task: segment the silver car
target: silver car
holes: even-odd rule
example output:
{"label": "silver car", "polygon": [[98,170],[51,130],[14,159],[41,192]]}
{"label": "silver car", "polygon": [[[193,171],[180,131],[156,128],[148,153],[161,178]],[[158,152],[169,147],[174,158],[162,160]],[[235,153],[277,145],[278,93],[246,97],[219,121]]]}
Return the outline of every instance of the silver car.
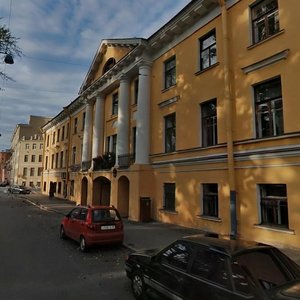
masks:
{"label": "silver car", "polygon": [[28,188],[28,187],[20,185],[13,185],[8,188],[8,192],[12,193],[25,194],[29,194],[31,193],[31,189]]}

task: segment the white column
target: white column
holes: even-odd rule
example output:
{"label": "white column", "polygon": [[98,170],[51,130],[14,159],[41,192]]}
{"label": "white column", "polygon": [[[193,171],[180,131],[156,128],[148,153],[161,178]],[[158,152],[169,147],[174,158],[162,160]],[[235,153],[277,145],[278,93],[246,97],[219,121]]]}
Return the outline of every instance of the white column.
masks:
{"label": "white column", "polygon": [[126,76],[122,76],[121,81],[120,79],[119,96],[118,116],[117,131],[117,138],[116,161],[116,165],[118,165],[118,155],[125,155],[129,153],[129,141],[128,143],[129,135],[129,82],[128,78]]}
{"label": "white column", "polygon": [[150,140],[150,78],[151,68],[150,64],[145,63],[139,66],[139,72],[138,98],[136,118],[136,151],[135,164],[149,164]]}
{"label": "white column", "polygon": [[91,130],[92,124],[93,106],[93,102],[91,101],[87,101],[86,108],[85,122],[84,125],[83,139],[82,158],[82,162],[86,162],[91,160]]}
{"label": "white column", "polygon": [[95,158],[102,155],[103,153],[103,143],[104,123],[104,95],[100,94],[96,96],[96,101],[95,114],[93,126],[93,130],[92,151],[92,158]]}

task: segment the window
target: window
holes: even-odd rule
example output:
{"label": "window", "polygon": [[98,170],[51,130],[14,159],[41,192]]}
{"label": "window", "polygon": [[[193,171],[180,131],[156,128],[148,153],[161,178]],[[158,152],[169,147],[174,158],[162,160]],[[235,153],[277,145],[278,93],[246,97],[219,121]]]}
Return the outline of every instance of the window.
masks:
{"label": "window", "polygon": [[41,176],[42,174],[43,168],[42,167],[38,167],[38,174],[36,175]]}
{"label": "window", "polygon": [[164,63],[165,79],[165,87],[163,88],[167,89],[176,84],[176,57],[174,56],[168,60]]}
{"label": "window", "polygon": [[52,140],[52,144],[54,144],[56,139],[56,132],[53,132]]}
{"label": "window", "polygon": [[25,155],[24,158],[24,162],[28,162],[28,155]]}
{"label": "window", "polygon": [[48,156],[46,156],[45,159],[45,170],[49,169],[48,168]]}
{"label": "window", "polygon": [[66,138],[70,137],[69,136],[69,123],[67,123],[66,130]]}
{"label": "window", "polygon": [[288,228],[288,204],[287,199],[286,184],[263,184],[259,185],[260,193],[260,198],[261,220],[261,224],[274,226],[278,226]]}
{"label": "window", "polygon": [[273,35],[279,31],[279,21],[278,4],[278,0],[264,0],[251,7],[252,26],[253,38],[253,42],[256,43],[261,41]]}
{"label": "window", "polygon": [[110,70],[116,63],[116,60],[113,58],[109,58],[105,64],[103,70],[103,74]]}
{"label": "window", "polygon": [[50,136],[49,134],[47,137],[47,148],[49,146],[49,142]]}
{"label": "window", "polygon": [[203,147],[212,146],[217,144],[217,117],[216,100],[212,100],[202,104],[201,107],[202,130],[202,145]]}
{"label": "window", "polygon": [[34,176],[34,168],[30,168],[30,176]]}
{"label": "window", "polygon": [[32,155],[31,158],[31,162],[35,162],[35,155]]}
{"label": "window", "polygon": [[78,122],[78,118],[75,118],[74,121],[74,132],[72,133],[76,134],[77,132]]}
{"label": "window", "polygon": [[82,119],[82,130],[84,130],[85,125],[86,113],[87,112],[83,112]]}
{"label": "window", "polygon": [[112,95],[112,115],[117,115],[118,113],[118,93],[116,93]]}
{"label": "window", "polygon": [[33,151],[34,150],[37,149],[35,142],[32,146]]}
{"label": "window", "polygon": [[60,157],[60,168],[64,167],[63,166],[63,156],[64,152],[62,151],[61,150]]}
{"label": "window", "polygon": [[43,148],[43,143],[41,143],[40,146],[40,150],[44,149]]}
{"label": "window", "polygon": [[202,198],[202,213],[204,216],[217,217],[218,217],[218,185],[216,184],[203,184],[202,187],[203,191]]}
{"label": "window", "polygon": [[29,148],[29,144],[25,144],[25,149],[28,150]]}
{"label": "window", "polygon": [[61,140],[63,141],[65,137],[65,126],[63,126],[62,129]]}
{"label": "window", "polygon": [[175,113],[172,114],[165,117],[165,152],[174,152],[176,149],[176,124]]}
{"label": "window", "polygon": [[198,249],[191,268],[191,273],[201,278],[207,279],[217,284],[226,287],[231,287],[230,277],[227,266],[227,260],[226,256],[220,253],[212,251],[208,248],[204,247]]}
{"label": "window", "polygon": [[131,153],[135,155],[136,151],[136,127],[133,127],[132,130],[132,146]]}
{"label": "window", "polygon": [[164,186],[164,191],[163,208],[164,210],[175,211],[175,187],[176,187],[175,183],[165,183]]}
{"label": "window", "polygon": [[55,156],[55,168],[58,168],[59,158],[59,153],[56,153]]}
{"label": "window", "polygon": [[60,136],[60,129],[58,129],[57,134],[57,140],[55,141],[59,142]]}
{"label": "window", "polygon": [[42,162],[42,155],[39,155],[38,162]]}
{"label": "window", "polygon": [[27,167],[23,168],[23,176],[27,176],[27,168],[25,168]]}
{"label": "window", "polygon": [[256,125],[257,137],[268,137],[281,135],[284,133],[283,124],[283,110],[282,103],[281,82],[280,78],[277,78],[254,86],[255,103],[256,115]]}
{"label": "window", "polygon": [[58,182],[58,188],[57,193],[60,194],[61,194],[61,190],[62,184],[61,182]]}
{"label": "window", "polygon": [[54,159],[54,154],[52,154],[51,167],[52,170],[54,167],[54,163],[55,157]]}
{"label": "window", "polygon": [[216,34],[215,29],[200,39],[200,70],[203,70],[217,63],[217,59],[216,36]]}
{"label": "window", "polygon": [[133,104],[137,104],[138,102],[138,90],[139,80],[138,78],[134,80],[134,100]]}
{"label": "window", "polygon": [[30,187],[34,188],[34,185],[32,181],[30,181],[29,184]]}
{"label": "window", "polygon": [[72,164],[74,165],[76,162],[76,149],[75,145],[72,149]]}
{"label": "window", "polygon": [[191,259],[193,251],[193,247],[189,244],[181,241],[180,242],[176,242],[164,251],[161,255],[161,263],[164,264],[168,264],[172,266],[180,269],[186,271],[188,266],[189,260]]}

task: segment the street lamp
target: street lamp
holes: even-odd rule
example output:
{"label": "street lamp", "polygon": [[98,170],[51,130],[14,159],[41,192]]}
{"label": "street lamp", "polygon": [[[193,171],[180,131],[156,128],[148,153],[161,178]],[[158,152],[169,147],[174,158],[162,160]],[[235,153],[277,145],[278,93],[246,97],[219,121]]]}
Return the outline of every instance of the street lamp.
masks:
{"label": "street lamp", "polygon": [[11,54],[5,53],[6,54],[4,58],[4,62],[7,64],[14,64],[13,56]]}
{"label": "street lamp", "polygon": [[0,52],[1,54],[5,54],[4,58],[4,62],[7,64],[14,64],[13,56],[10,54],[6,52]]}

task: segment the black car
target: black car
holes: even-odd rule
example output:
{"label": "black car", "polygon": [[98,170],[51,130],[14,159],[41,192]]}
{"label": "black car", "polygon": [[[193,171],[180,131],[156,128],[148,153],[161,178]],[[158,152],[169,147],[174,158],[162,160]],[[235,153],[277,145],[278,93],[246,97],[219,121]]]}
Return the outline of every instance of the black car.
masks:
{"label": "black car", "polygon": [[300,299],[300,267],[278,249],[268,245],[238,240],[229,240],[201,235],[197,235],[181,238],[162,250],[147,250],[130,254],[125,263],[125,268],[127,275],[132,280],[132,289],[136,299],[145,299],[146,295],[155,293],[160,299],[213,300],[232,300],[243,299],[264,300],[271,299],[276,300]]}

